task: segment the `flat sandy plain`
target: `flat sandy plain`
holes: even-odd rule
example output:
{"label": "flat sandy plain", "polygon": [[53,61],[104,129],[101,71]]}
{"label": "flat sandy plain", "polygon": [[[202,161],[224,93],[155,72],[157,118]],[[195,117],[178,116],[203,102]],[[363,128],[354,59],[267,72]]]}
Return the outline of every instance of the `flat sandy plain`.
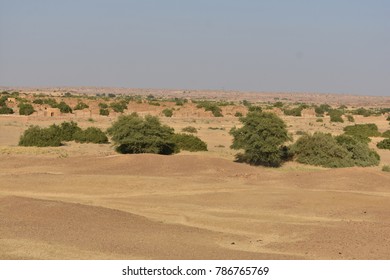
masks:
{"label": "flat sandy plain", "polygon": [[[61,147],[51,148],[17,147],[19,136],[31,124],[48,125],[62,122],[67,117],[28,117],[13,115],[0,117],[0,259],[390,259],[390,173],[381,171],[382,166],[390,163],[390,151],[379,150],[381,162],[379,167],[331,169],[302,165],[291,162],[278,169],[251,166],[234,162],[235,151],[229,149],[232,140],[228,132],[239,121],[230,115],[223,118],[205,117],[184,117],[162,118],[162,122],[171,126],[178,132],[185,126],[192,125],[198,129],[198,136],[208,144],[209,151],[194,153],[185,152],[170,156],[150,155],[119,155],[108,145],[79,144],[71,142]],[[332,125],[325,117],[326,128],[314,118],[284,117],[290,132],[322,130],[338,134],[348,123]],[[71,117],[83,127],[94,125],[106,129],[115,118],[93,116],[93,123],[86,118]],[[382,132],[390,128],[384,116],[363,118],[356,116],[356,123],[376,123]],[[352,103],[367,102],[367,106],[375,106],[379,101],[373,97],[344,97]],[[390,98],[379,99],[390,108]],[[382,138],[372,140],[372,147]],[[260,94],[252,98],[263,100]],[[318,103],[325,97],[320,95]],[[219,127],[214,130],[208,127]]]}

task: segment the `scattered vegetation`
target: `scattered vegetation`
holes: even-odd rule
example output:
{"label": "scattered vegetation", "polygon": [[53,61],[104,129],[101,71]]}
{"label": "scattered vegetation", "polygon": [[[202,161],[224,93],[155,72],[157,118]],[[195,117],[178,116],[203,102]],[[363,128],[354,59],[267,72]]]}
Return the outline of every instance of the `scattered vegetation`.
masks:
{"label": "scattered vegetation", "polygon": [[241,117],[244,115],[242,113],[237,111],[234,116],[237,117]]}
{"label": "scattered vegetation", "polygon": [[239,118],[243,125],[240,129],[235,127],[229,132],[233,137],[233,143],[231,146],[232,149],[243,149],[245,153],[240,153],[235,157],[238,161],[256,165],[260,165],[276,167],[280,166],[283,160],[283,144],[290,139],[284,121],[274,114],[270,113],[249,112],[246,117]]}

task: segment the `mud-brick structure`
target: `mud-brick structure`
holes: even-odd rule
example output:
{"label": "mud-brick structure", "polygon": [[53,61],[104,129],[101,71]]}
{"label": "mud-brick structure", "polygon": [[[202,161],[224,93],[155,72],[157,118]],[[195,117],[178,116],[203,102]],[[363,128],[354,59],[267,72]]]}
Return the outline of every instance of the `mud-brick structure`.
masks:
{"label": "mud-brick structure", "polygon": [[56,108],[44,107],[43,112],[43,116],[53,117],[60,116],[61,114],[61,112],[59,108]]}

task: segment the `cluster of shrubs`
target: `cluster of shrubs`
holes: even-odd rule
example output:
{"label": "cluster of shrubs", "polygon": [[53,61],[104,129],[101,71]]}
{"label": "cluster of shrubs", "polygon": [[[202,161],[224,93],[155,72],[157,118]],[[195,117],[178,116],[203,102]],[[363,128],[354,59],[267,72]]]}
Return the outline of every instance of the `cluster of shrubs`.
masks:
{"label": "cluster of shrubs", "polygon": [[98,128],[94,127],[90,127],[84,130],[78,127],[77,123],[72,121],[70,122],[64,122],[59,125],[54,124],[46,128],[42,128],[38,126],[31,126],[26,130],[24,132],[20,138],[19,143],[20,146],[35,146],[39,147],[54,146],[61,146],[63,142],[71,141],[75,141],[81,143],[108,143],[108,139],[106,135],[103,131]]}
{"label": "cluster of shrubs", "polygon": [[195,136],[184,134],[175,134],[173,128],[162,124],[157,117],[148,115],[144,118],[140,117],[135,112],[130,115],[124,116],[120,116],[107,131],[111,137],[116,146],[116,150],[121,153],[137,154],[138,153],[148,153],[163,154],[167,155],[179,152],[180,150],[197,151],[207,150],[207,145],[202,140]]}

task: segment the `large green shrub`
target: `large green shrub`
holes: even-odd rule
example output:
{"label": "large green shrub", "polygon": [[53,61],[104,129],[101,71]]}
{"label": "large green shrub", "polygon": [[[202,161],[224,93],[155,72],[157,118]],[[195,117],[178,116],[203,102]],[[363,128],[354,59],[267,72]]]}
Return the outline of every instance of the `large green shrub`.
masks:
{"label": "large green shrub", "polygon": [[329,111],[330,121],[333,122],[338,122],[342,123],[345,121],[342,118],[343,112],[339,110],[335,109],[333,109]]}
{"label": "large green shrub", "polygon": [[176,134],[172,136],[173,141],[176,145],[177,149],[182,150],[191,151],[189,152],[202,151],[207,151],[207,144],[204,142],[199,138],[193,135],[185,134]]}
{"label": "large green shrub", "polygon": [[67,104],[65,102],[61,101],[58,105],[55,106],[58,108],[59,108],[61,113],[72,113],[72,111],[71,107]]}
{"label": "large green shrub", "polygon": [[19,105],[19,114],[22,115],[30,115],[35,112],[35,111],[32,105],[27,103],[22,103],[20,104]]}
{"label": "large green shrub", "polygon": [[390,149],[390,139],[388,138],[387,138],[383,140],[378,143],[377,142],[377,147],[380,149]]}
{"label": "large green shrub", "polygon": [[108,139],[106,135],[101,129],[94,127],[88,127],[87,129],[78,131],[74,134],[74,138],[76,142],[85,143],[94,143],[101,144],[108,143]]}
{"label": "large green shrub", "polygon": [[379,155],[368,147],[367,143],[362,142],[355,138],[347,135],[343,135],[334,137],[330,134],[320,133],[322,132],[317,132],[312,135],[305,135],[298,139],[298,141],[291,147],[297,161],[301,163],[320,166],[333,168],[357,166],[371,166],[379,164]]}
{"label": "large green shrub", "polygon": [[41,128],[38,126],[31,126],[26,130],[24,132],[20,137],[19,144],[21,146],[35,146],[39,147],[54,146],[60,146],[61,144],[61,140],[57,130],[51,127],[47,128]]}
{"label": "large green shrub", "polygon": [[294,154],[297,161],[301,163],[320,166],[333,168],[338,167],[349,167],[354,165],[351,155],[347,150],[347,149],[339,145],[332,135],[319,132],[317,132],[312,135],[305,135],[299,138],[296,143],[292,146],[292,150]]}
{"label": "large green shrub", "polygon": [[146,153],[167,154],[171,154],[175,152],[176,146],[172,139],[174,133],[173,129],[165,125],[162,125],[157,117],[151,116],[149,115],[144,118],[140,117],[135,112],[130,115],[124,116],[120,116],[116,122],[108,129],[108,133],[112,136],[112,139],[116,146],[116,150],[121,153]]}
{"label": "large green shrub", "polygon": [[241,128],[234,128],[229,132],[233,137],[233,143],[231,146],[232,149],[243,149],[245,153],[236,155],[237,160],[249,163],[249,164],[270,166],[275,167],[280,166],[283,160],[282,157],[282,144],[289,140],[288,131],[287,133],[286,125],[283,120],[273,113],[253,112],[249,112],[246,117],[239,118],[243,125]]}

